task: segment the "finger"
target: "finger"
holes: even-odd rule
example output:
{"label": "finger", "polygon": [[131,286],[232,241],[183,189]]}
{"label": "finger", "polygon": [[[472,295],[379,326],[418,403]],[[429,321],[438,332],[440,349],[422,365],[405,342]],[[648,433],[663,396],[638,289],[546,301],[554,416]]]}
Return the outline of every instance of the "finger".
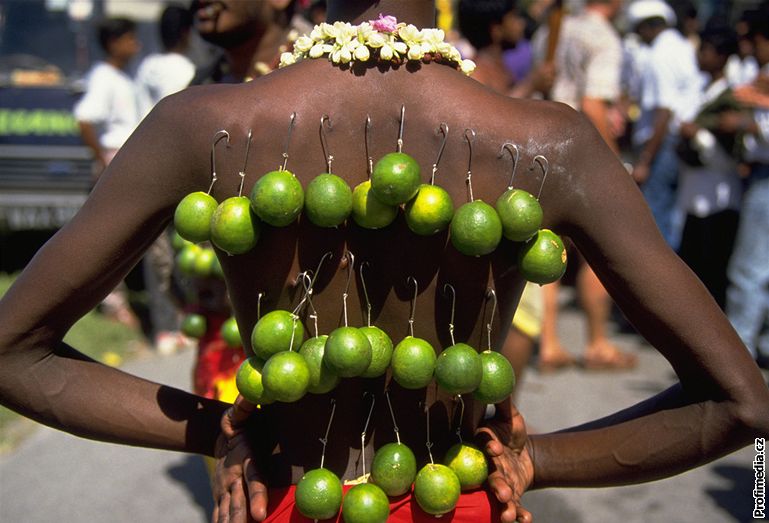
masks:
{"label": "finger", "polygon": [[217,523],[229,523],[229,515],[230,495],[227,490],[219,499],[218,514]]}
{"label": "finger", "polygon": [[239,395],[236,399],[233,405],[232,418],[233,425],[237,425],[243,423],[254,411],[256,409],[256,405],[250,402],[243,397]]}
{"label": "finger", "polygon": [[230,523],[246,523],[247,519],[246,500],[246,496],[242,482],[237,481],[232,484],[230,492],[229,517]]}
{"label": "finger", "polygon": [[487,479],[489,487],[499,502],[505,505],[513,501],[513,491],[501,473],[497,472],[489,475]]}
{"label": "finger", "polygon": [[262,521],[267,517],[268,494],[267,486],[262,477],[255,463],[252,459],[246,459],[244,466],[244,479],[247,485],[249,501],[249,511],[252,517],[257,521]]}
{"label": "finger", "polygon": [[500,521],[504,523],[516,523],[518,514],[516,505],[511,501],[506,503],[504,509],[500,515]]}
{"label": "finger", "polygon": [[492,458],[501,456],[504,451],[504,447],[495,433],[489,427],[479,427],[476,432],[476,439],[480,446],[485,449],[487,454]]}
{"label": "finger", "polygon": [[533,515],[526,509],[519,505],[517,508],[517,521],[521,523],[533,523]]}

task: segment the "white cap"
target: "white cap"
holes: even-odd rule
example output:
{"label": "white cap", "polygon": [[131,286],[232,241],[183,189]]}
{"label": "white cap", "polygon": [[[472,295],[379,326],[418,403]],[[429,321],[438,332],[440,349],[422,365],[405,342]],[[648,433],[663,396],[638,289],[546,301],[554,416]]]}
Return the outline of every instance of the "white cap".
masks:
{"label": "white cap", "polygon": [[630,4],[627,13],[627,19],[631,27],[635,27],[640,23],[645,20],[658,17],[663,18],[670,27],[676,25],[676,16],[672,8],[665,2],[661,0],[637,0]]}

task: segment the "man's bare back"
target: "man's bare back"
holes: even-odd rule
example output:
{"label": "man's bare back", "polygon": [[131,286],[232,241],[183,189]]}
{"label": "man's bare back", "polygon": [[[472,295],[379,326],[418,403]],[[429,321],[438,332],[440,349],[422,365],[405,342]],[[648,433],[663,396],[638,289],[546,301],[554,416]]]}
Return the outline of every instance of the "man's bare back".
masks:
{"label": "man's bare back", "polygon": [[[473,129],[472,184],[474,197],[492,204],[508,185],[512,164],[510,154],[499,155],[504,143],[513,142],[521,151],[515,185],[537,195],[543,176],[533,157],[545,156],[550,170],[541,193],[545,227],[572,238],[637,329],[670,360],[683,383],[615,416],[563,434],[528,436],[513,406],[501,406],[492,426],[503,447],[488,447],[496,470],[490,483],[501,502],[516,503],[528,487],[615,484],[648,480],[675,473],[738,448],[759,433],[768,433],[769,394],[740,342],[706,291],[664,243],[634,183],[592,126],[576,112],[558,104],[512,100],[495,94],[447,66],[434,63],[357,73],[310,59],[246,85],[194,88],[162,102],[123,148],[78,216],[41,251],[0,307],[2,351],[0,390],[6,403],[40,420],[89,437],[212,454],[216,435],[209,430],[224,406],[122,375],[96,365],[86,365],[59,341],[67,328],[117,282],[170,220],[175,206],[187,193],[206,189],[210,182],[210,148],[213,135],[222,128],[231,134],[230,148],[217,148],[217,181],[212,194],[219,202],[238,193],[248,130],[254,131],[243,191],[248,191],[259,176],[280,166],[291,113],[297,113],[287,166],[305,185],[327,169],[319,134],[321,116],[328,115],[332,126],[326,134],[334,172],[353,186],[366,179],[367,165],[364,132],[367,115],[372,120],[370,153],[374,160],[395,149],[402,105],[405,109],[404,150],[420,163],[425,182],[442,141],[439,124],[446,123],[450,133],[435,182],[451,193],[456,207],[467,201],[468,144],[465,130]],[[313,295],[321,335],[342,324],[342,297],[348,277],[345,252],[353,252],[357,271],[348,302],[350,326],[364,326],[367,317],[357,267],[366,263],[365,282],[373,307],[372,321],[397,342],[407,335],[413,289],[407,278],[418,281],[414,332],[439,350],[449,345],[450,298],[442,291],[447,283],[456,289],[455,339],[484,350],[490,312],[487,289],[494,288],[498,302],[492,325],[492,347],[499,350],[522,289],[512,245],[504,241],[493,254],[475,259],[456,252],[443,233],[425,239],[409,232],[401,218],[382,231],[363,230],[355,225],[325,230],[303,221],[285,228],[264,227],[257,246],[246,255],[220,255],[232,303],[242,332],[250,332],[257,318],[257,295],[264,293],[261,310],[293,309],[302,297],[298,273],[316,269],[326,253],[331,252],[319,271]],[[329,441],[326,466],[348,479],[360,475],[360,435],[370,404],[363,391],[377,395],[367,460],[373,448],[395,439],[383,395],[385,379],[350,379],[326,396],[309,395],[296,404],[270,405],[255,415],[259,444],[254,451],[271,486],[295,483],[304,469],[317,468],[330,397],[337,399],[337,415]],[[421,405],[431,405],[431,435],[439,455],[454,439],[449,424],[457,403],[436,390],[406,391],[393,384],[389,389],[402,437],[424,463],[425,417]],[[468,404],[464,426],[469,437],[480,424],[483,406]],[[116,397],[94,396],[88,384],[109,383]],[[49,384],[26,375],[54,377]]]}

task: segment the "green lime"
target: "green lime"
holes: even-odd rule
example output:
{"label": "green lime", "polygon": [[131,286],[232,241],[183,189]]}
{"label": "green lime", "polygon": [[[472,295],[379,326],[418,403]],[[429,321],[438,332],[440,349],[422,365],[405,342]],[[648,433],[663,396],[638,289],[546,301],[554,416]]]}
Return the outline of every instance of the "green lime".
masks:
{"label": "green lime", "polygon": [[252,249],[258,241],[260,229],[258,220],[251,210],[249,198],[237,196],[226,199],[218,206],[211,219],[211,241],[219,248],[231,255],[242,254]]}
{"label": "green lime", "polygon": [[181,325],[181,332],[187,336],[192,338],[199,339],[205,335],[207,327],[206,319],[203,315],[197,314],[187,314],[183,319]]}
{"label": "green lime", "polygon": [[308,390],[310,374],[306,361],[298,352],[290,351],[284,351],[273,355],[266,362],[262,370],[262,381],[265,393],[275,400],[287,403],[295,402],[303,397]]}
{"label": "green lime", "polygon": [[556,281],[565,273],[567,262],[567,252],[563,242],[558,235],[547,229],[541,229],[523,245],[518,254],[518,264],[520,273],[529,281],[542,285]]}
{"label": "green lime", "polygon": [[342,507],[342,515],[345,523],[385,523],[389,516],[390,511],[388,498],[384,491],[379,487],[371,483],[363,483],[354,486],[345,494]]}
{"label": "green lime", "polygon": [[379,486],[389,496],[399,496],[409,491],[414,481],[417,472],[416,467],[416,459],[412,451],[404,444],[395,442],[386,444],[376,451],[371,468],[371,482]]}
{"label": "green lime", "polygon": [[472,490],[480,487],[486,480],[488,476],[488,465],[484,453],[477,447],[471,444],[465,443],[457,443],[449,449],[444,459],[444,464],[453,470],[460,482],[461,490]]}
{"label": "green lime", "polygon": [[444,465],[431,463],[424,466],[417,474],[414,485],[414,496],[421,509],[430,514],[438,516],[447,513],[454,509],[461,493],[461,486],[456,474],[448,467]]}
{"label": "green lime", "polygon": [[393,343],[389,336],[382,330],[375,326],[367,326],[359,329],[367,338],[371,346],[372,352],[372,357],[371,362],[367,369],[360,376],[368,378],[378,377],[384,374],[390,365],[393,349]]}
{"label": "green lime", "polygon": [[181,237],[181,235],[174,228],[171,238],[171,245],[173,250],[177,252],[183,250],[181,249],[190,244],[193,243]]}
{"label": "green lime", "polygon": [[375,165],[371,177],[372,192],[376,198],[385,204],[395,206],[405,203],[416,195],[421,182],[420,167],[416,160],[407,154],[399,152],[385,154]]}
{"label": "green lime", "polygon": [[438,355],[435,368],[435,377],[438,385],[452,395],[472,393],[481,382],[483,370],[481,358],[474,348],[464,343],[457,343],[444,350]]}
{"label": "green lime", "polygon": [[352,377],[361,376],[368,368],[372,360],[372,352],[371,345],[367,337],[360,329],[352,327],[340,327],[331,332],[326,341],[323,363],[333,372],[342,377]]}
{"label": "green lime", "polygon": [[239,328],[235,317],[230,317],[224,321],[220,329],[220,334],[222,338],[228,346],[233,348],[242,346],[242,340],[239,332]]}
{"label": "green lime", "polygon": [[414,233],[421,235],[431,235],[446,229],[449,225],[454,214],[454,205],[451,197],[446,190],[438,186],[423,183],[419,188],[417,195],[405,205],[405,219],[408,226]]}
{"label": "green lime", "polygon": [[200,245],[190,243],[182,248],[176,256],[175,261],[176,265],[181,273],[188,276],[195,276],[195,267],[197,258],[203,249]]}
{"label": "green lime", "polygon": [[262,371],[265,363],[259,358],[253,356],[244,360],[241,364],[236,375],[236,385],[239,392],[245,399],[255,404],[267,404],[273,401],[264,391]]}
{"label": "green lime", "polygon": [[379,229],[385,227],[394,221],[398,212],[398,207],[385,204],[381,202],[375,197],[371,191],[371,182],[368,180],[357,185],[353,191],[352,214],[354,221],[360,226],[367,229]]}
{"label": "green lime", "polygon": [[309,519],[322,520],[333,518],[337,515],[342,504],[343,491],[342,484],[337,475],[325,468],[318,468],[306,472],[296,486],[295,495],[295,504],[300,513]]}
{"label": "green lime", "polygon": [[515,385],[515,377],[513,368],[509,361],[500,353],[487,350],[480,353],[483,371],[482,379],[478,387],[473,394],[475,399],[487,404],[493,404],[501,402],[511,394]]}
{"label": "green lime", "polygon": [[407,336],[393,350],[391,365],[393,379],[405,389],[417,389],[425,387],[431,382],[435,370],[436,356],[433,347],[425,340],[411,336]]}
{"label": "green lime", "polygon": [[509,189],[498,198],[495,206],[503,227],[503,234],[507,239],[520,242],[525,241],[535,234],[541,225],[543,217],[543,211],[537,199],[531,194],[526,191],[518,189]]}
{"label": "green lime", "polygon": [[259,218],[270,225],[278,227],[286,226],[294,222],[301,212],[304,202],[304,193],[301,184],[294,174],[286,170],[270,171],[258,179],[254,185],[250,195],[251,207]]}
{"label": "green lime", "polygon": [[186,240],[196,243],[208,240],[210,239],[210,229],[211,219],[217,207],[217,202],[213,197],[206,193],[201,191],[197,191],[189,194],[182,199],[175,209],[174,218],[174,226],[179,235]]}
{"label": "green lime", "polygon": [[305,196],[305,212],[309,220],[314,224],[320,227],[336,227],[343,223],[350,214],[352,210],[353,201],[352,192],[348,184],[337,175],[326,173],[318,176],[309,183]]}
{"label": "green lime", "polygon": [[193,265],[193,276],[204,278],[212,276],[214,265],[217,259],[215,252],[212,248],[204,247],[198,252]]}
{"label": "green lime", "polygon": [[297,315],[285,310],[274,310],[261,317],[252,330],[251,339],[252,349],[257,356],[265,360],[276,353],[300,347],[304,339],[304,328]]}
{"label": "green lime", "polygon": [[308,392],[316,394],[324,394],[334,389],[340,381],[340,377],[330,370],[323,362],[326,341],[329,336],[323,335],[310,338],[302,344],[299,353],[306,359],[310,373],[310,382],[308,388]]}
{"label": "green lime", "polygon": [[502,224],[494,208],[479,199],[461,206],[456,212],[451,222],[450,231],[451,242],[458,251],[469,256],[480,256],[493,252],[501,240],[502,234]]}

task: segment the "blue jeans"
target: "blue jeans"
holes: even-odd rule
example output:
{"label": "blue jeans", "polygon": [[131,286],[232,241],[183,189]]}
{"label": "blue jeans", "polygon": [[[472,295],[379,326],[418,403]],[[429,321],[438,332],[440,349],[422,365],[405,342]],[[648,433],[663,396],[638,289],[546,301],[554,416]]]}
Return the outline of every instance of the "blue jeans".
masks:
{"label": "blue jeans", "polygon": [[743,198],[740,221],[733,253],[728,268],[728,274],[730,285],[727,291],[727,316],[735,329],[754,357],[760,354],[769,357],[769,164],[755,167],[751,175],[749,186]]}
{"label": "blue jeans", "polygon": [[675,137],[668,136],[662,143],[649,168],[649,177],[644,183],[641,189],[662,235],[673,250],[677,250],[681,237],[682,218],[676,211],[676,194],[678,187],[678,154],[676,154],[676,145],[677,141]]}

